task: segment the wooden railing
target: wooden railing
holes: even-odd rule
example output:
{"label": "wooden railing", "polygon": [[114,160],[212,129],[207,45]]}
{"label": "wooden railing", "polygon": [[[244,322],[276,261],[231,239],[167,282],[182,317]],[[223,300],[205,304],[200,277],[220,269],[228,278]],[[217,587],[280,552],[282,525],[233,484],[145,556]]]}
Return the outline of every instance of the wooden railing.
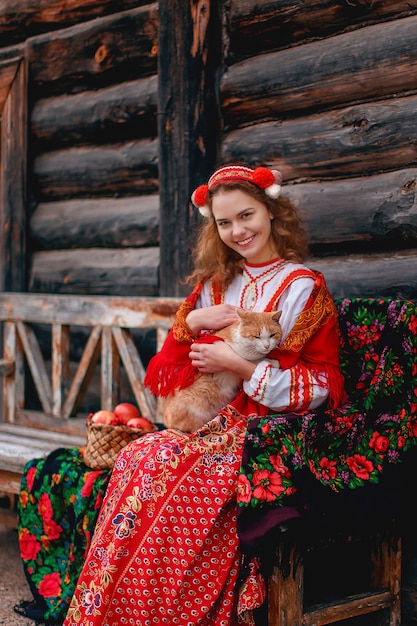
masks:
{"label": "wooden railing", "polygon": [[[0,322],[3,326],[3,353],[0,362],[0,374],[3,380],[2,391],[2,410],[0,420],[0,492],[14,494],[19,492],[20,478],[25,463],[31,458],[44,455],[61,446],[84,445],[86,438],[86,415],[83,403],[88,390],[92,398],[98,397],[96,407],[110,409],[119,401],[127,400],[122,394],[121,377],[142,414],[154,421],[160,420],[158,402],[143,385],[145,370],[144,360],[135,340],[134,331],[140,329],[150,329],[156,333],[153,344],[157,351],[162,345],[181,300],[173,298],[152,298],[52,295],[2,292],[0,296]],[[77,339],[79,358],[74,362],[74,335]]]}
{"label": "wooden railing", "polygon": [[[0,298],[0,321],[4,322],[3,337],[3,398],[2,421],[8,423],[19,423],[39,428],[47,425],[71,432],[70,421],[76,416],[98,362],[100,362],[100,408],[111,409],[119,400],[119,379],[120,367],[124,368],[140,412],[154,420],[158,418],[156,399],[142,386],[145,368],[132,334],[132,329],[156,329],[156,349],[159,349],[171,325],[180,300],[173,298],[151,298],[51,295],[16,293],[1,293]],[[71,374],[70,360],[71,330],[75,327],[82,327],[87,338],[75,372]],[[32,410],[26,407],[25,389],[28,372],[31,376],[41,408],[40,415],[34,415]],[[45,346],[41,347],[35,331],[36,325],[45,326],[50,335],[50,354],[45,356]]]}

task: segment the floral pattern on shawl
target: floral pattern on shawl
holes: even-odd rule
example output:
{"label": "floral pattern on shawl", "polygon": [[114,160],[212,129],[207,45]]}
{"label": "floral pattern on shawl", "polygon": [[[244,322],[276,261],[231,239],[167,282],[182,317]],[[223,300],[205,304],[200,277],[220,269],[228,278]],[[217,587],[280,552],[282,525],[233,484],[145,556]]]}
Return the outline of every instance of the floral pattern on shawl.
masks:
{"label": "floral pattern on shawl", "polygon": [[[325,407],[303,414],[269,415],[265,417],[252,416],[249,421],[239,481],[238,500],[238,525],[243,538],[254,540],[249,527],[258,522],[257,536],[289,518],[299,516],[300,501],[297,497],[297,472],[307,472],[330,490],[338,492],[378,483],[387,466],[400,462],[404,454],[417,442],[417,309],[411,302],[387,299],[356,299],[337,300],[341,338],[341,366],[349,401],[339,408],[329,409]],[[273,519],[262,529],[262,511],[272,511]],[[295,503],[294,511],[288,508]]]}
{"label": "floral pattern on shawl", "polygon": [[18,505],[18,525],[20,553],[25,574],[31,591],[45,620],[49,623],[62,623],[67,611],[82,566],[85,560],[101,504],[110,475],[110,470],[92,470],[84,464],[82,449],[74,448],[60,449],[54,451],[45,458],[36,458],[29,461],[24,468]]}

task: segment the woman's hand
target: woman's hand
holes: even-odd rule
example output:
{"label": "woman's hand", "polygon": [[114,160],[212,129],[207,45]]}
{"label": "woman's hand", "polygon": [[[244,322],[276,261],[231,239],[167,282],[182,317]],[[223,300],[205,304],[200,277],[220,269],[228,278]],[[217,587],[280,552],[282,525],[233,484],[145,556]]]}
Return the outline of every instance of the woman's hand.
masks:
{"label": "woman's hand", "polygon": [[220,304],[193,310],[189,313],[186,319],[187,325],[194,334],[198,334],[202,330],[210,330],[215,331],[231,324],[237,320],[236,311],[237,307],[227,304]]}
{"label": "woman's hand", "polygon": [[256,366],[253,362],[248,361],[236,354],[232,348],[223,341],[217,341],[213,343],[201,343],[197,342],[192,345],[189,354],[192,365],[198,369],[202,373],[214,373],[228,370],[234,372],[239,375],[242,379],[247,380],[252,376]]}

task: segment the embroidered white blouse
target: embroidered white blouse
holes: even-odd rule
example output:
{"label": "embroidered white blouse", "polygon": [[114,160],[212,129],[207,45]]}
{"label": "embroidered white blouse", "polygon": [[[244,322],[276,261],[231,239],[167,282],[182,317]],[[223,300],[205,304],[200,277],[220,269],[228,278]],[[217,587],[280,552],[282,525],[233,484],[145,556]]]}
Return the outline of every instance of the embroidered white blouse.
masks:
{"label": "embroidered white blouse", "polygon": [[[307,407],[312,409],[322,404],[328,395],[325,373],[319,377],[313,375],[305,365],[298,365],[285,370],[272,365],[268,360],[262,360],[257,366],[251,378],[243,383],[243,389],[249,397],[277,412],[294,411]],[[304,265],[279,260],[275,260],[269,263],[258,265],[246,263],[243,274],[236,276],[224,294],[224,302],[250,311],[263,311],[277,290],[280,283],[289,273],[298,268],[303,269]],[[299,277],[287,287],[278,301],[276,309],[282,311],[280,322],[283,331],[282,344],[303,309],[315,283],[311,278]],[[195,308],[210,306],[214,304],[210,290],[210,283],[204,285]]]}

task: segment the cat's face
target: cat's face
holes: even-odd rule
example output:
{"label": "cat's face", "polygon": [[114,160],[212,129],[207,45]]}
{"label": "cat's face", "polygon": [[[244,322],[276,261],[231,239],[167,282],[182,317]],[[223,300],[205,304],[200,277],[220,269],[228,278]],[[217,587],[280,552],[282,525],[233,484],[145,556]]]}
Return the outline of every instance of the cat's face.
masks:
{"label": "cat's face", "polygon": [[241,341],[245,347],[245,351],[252,352],[261,355],[266,355],[278,346],[282,336],[282,329],[279,320],[281,315],[281,311],[276,311],[268,313],[262,312],[252,312],[237,310],[237,314],[239,319],[238,332]]}

